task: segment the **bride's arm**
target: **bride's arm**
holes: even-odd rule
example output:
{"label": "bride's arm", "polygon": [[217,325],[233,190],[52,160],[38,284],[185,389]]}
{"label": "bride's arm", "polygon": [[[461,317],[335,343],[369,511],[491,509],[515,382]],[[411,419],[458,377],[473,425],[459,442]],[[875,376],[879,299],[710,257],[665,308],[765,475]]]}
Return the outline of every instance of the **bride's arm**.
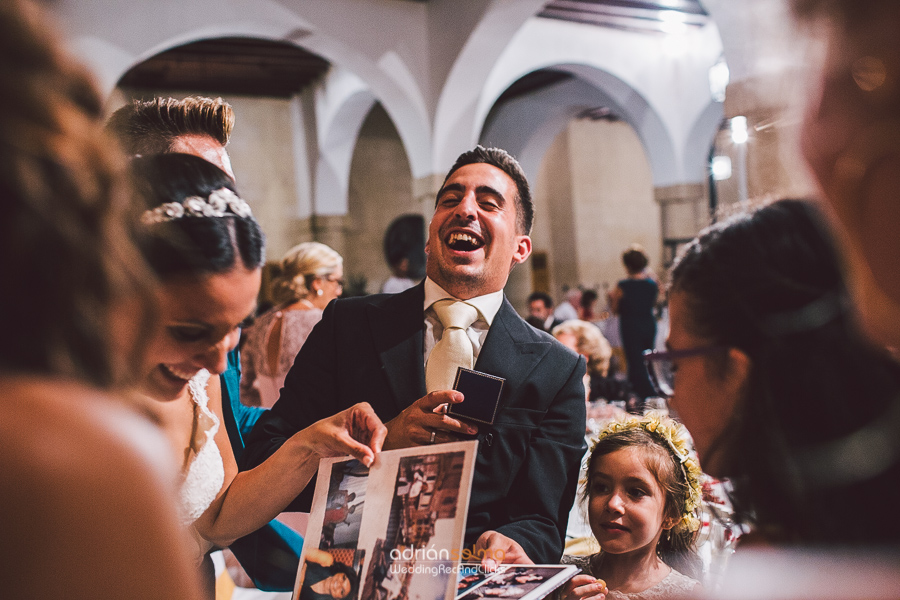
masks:
{"label": "bride's arm", "polygon": [[[222,546],[263,526],[280,513],[306,486],[317,471],[320,457],[352,455],[368,466],[380,450],[387,430],[368,404],[361,403],[331,417],[318,422],[294,435],[266,461],[252,470],[239,473],[225,427],[221,426],[215,438],[225,465],[225,480],[219,495],[194,525],[205,539]],[[222,421],[222,396],[218,377],[212,377],[208,387],[210,407]]]}

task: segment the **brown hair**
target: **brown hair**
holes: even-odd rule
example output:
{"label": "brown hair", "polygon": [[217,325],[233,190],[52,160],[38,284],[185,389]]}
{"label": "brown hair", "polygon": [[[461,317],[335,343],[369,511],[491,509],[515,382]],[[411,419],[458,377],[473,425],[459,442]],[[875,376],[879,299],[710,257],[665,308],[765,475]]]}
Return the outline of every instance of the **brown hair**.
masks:
{"label": "brown hair", "polygon": [[133,371],[135,354],[114,346],[125,322],[114,320],[110,305],[149,296],[135,293],[146,277],[140,267],[142,263],[130,241],[128,223],[135,220],[121,159],[109,150],[111,146],[102,131],[100,98],[85,71],[66,56],[47,29],[46,18],[35,6],[22,0],[0,2],[0,70],[0,193],[5,211],[0,222],[0,270],[4,275],[8,292],[0,295],[0,331],[4,331],[4,342],[0,347],[0,369],[66,376],[105,386],[118,382],[120,375]]}
{"label": "brown hair", "polygon": [[622,260],[627,272],[632,275],[640,274],[649,264],[649,260],[643,247],[638,244],[633,244],[622,254]]}
{"label": "brown hair", "polygon": [[235,118],[232,107],[220,97],[213,99],[205,97],[194,96],[181,99],[157,97],[151,100],[135,100],[114,112],[107,125],[108,129],[121,143],[127,155],[149,155],[170,152],[176,138],[185,135],[207,135],[224,147],[228,144]]}

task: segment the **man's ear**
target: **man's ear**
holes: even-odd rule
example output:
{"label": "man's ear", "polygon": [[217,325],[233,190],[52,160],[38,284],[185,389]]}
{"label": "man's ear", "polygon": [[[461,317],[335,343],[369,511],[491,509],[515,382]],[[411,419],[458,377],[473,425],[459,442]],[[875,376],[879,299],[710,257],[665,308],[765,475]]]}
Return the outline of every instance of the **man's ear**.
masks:
{"label": "man's ear", "polygon": [[516,240],[517,246],[516,251],[513,256],[513,263],[516,264],[524,262],[530,255],[532,251],[532,241],[528,235],[519,235]]}

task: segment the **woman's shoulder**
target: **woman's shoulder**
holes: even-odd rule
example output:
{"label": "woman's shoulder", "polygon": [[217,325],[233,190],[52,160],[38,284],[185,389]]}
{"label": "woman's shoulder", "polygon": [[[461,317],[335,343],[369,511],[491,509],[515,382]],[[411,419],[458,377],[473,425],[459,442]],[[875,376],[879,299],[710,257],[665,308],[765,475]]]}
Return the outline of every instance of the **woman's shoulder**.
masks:
{"label": "woman's shoulder", "polygon": [[[18,597],[18,585],[27,585],[30,596],[72,595],[72,590],[95,587],[98,569],[103,569],[105,590],[119,589],[123,594],[148,567],[167,574],[168,581],[146,582],[150,589],[168,588],[168,593],[155,597],[192,597],[193,581],[182,545],[174,508],[175,463],[162,436],[153,425],[117,400],[77,383],[39,378],[0,377],[0,435],[4,441],[0,456],[0,505],[4,514],[16,515],[5,529],[5,541],[18,551],[0,566],[0,579],[12,597]],[[169,595],[179,586],[185,590],[181,596]],[[136,530],[143,536],[140,544],[134,543]],[[134,597],[150,597],[143,590]]]}
{"label": "woman's shoulder", "polygon": [[308,323],[309,322],[314,323],[322,319],[323,310],[319,308],[309,308],[311,309],[297,310],[293,310],[283,311],[283,317],[286,322]]}
{"label": "woman's shoulder", "polygon": [[125,401],[72,381],[17,377],[0,377],[0,434],[10,447],[24,452],[20,458],[30,463],[30,468],[55,470],[59,461],[66,463],[68,469],[88,471],[110,462],[121,462],[127,465],[141,464],[144,471],[147,465],[154,467],[155,474],[175,480],[174,462],[164,437],[150,419],[140,414]]}

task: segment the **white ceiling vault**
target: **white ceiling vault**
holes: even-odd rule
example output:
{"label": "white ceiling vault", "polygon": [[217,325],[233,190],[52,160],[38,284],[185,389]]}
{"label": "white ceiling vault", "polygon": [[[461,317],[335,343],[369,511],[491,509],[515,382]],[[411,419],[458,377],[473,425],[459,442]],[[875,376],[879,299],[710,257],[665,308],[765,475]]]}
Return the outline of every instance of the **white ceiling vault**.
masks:
{"label": "white ceiling vault", "polygon": [[724,57],[734,78],[749,78],[769,63],[759,59],[753,35],[769,35],[765,20],[753,8],[784,14],[782,0],[653,0],[465,0],[156,0],[132,4],[111,0],[57,0],[53,6],[77,51],[95,71],[107,92],[123,79],[130,86],[162,87],[183,76],[198,84],[193,89],[216,88],[286,97],[312,92],[317,127],[319,186],[328,185],[332,206],[319,208],[337,215],[346,210],[346,186],[354,140],[371,106],[378,101],[393,121],[407,153],[413,177],[421,180],[444,172],[459,153],[482,141],[503,146],[519,156],[533,175],[548,144],[569,119],[584,113],[627,121],[634,128],[646,149],[656,187],[696,183],[705,177],[704,156],[723,118],[723,104],[710,92],[710,69]]}

